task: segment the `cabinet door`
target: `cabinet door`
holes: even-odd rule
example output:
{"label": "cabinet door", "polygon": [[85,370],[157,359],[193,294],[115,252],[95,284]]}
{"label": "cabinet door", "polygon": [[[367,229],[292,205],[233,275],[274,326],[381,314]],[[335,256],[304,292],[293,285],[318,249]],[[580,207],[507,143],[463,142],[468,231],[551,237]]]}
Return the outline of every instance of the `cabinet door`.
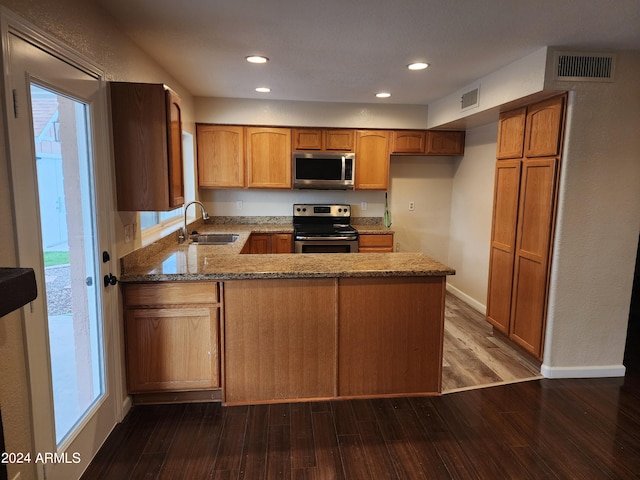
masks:
{"label": "cabinet door", "polygon": [[254,254],[266,254],[271,253],[271,235],[267,234],[251,234],[249,238],[249,244],[248,248],[243,249],[243,253]]}
{"label": "cabinet door", "polygon": [[319,129],[292,129],[292,134],[293,150],[323,150],[323,130]]}
{"label": "cabinet door", "polygon": [[252,188],[274,188],[291,189],[291,130],[283,128],[266,128],[248,127],[246,132],[247,136],[247,187]]}
{"label": "cabinet door", "polygon": [[564,106],[565,96],[560,96],[529,106],[526,123],[525,146],[525,155],[528,157],[548,157],[558,155],[562,139],[562,131],[564,120]]}
{"label": "cabinet door", "polygon": [[355,187],[357,189],[384,190],[388,189],[389,181],[389,131],[367,130],[362,131],[358,131],[356,135],[356,146]]}
{"label": "cabinet door", "polygon": [[196,128],[197,138],[198,182],[199,187],[220,188],[241,188],[245,187],[244,162],[244,127],[232,126],[204,125],[198,124]]}
{"label": "cabinet door", "polygon": [[208,307],[186,307],[182,308],[145,308],[125,310],[127,358],[127,369],[129,393],[137,393],[157,391],[183,391],[218,388],[220,384],[218,349],[219,340],[218,325],[218,308]]}
{"label": "cabinet door", "polygon": [[335,396],[336,361],[336,288],[334,279],[274,279],[270,280],[237,280],[225,282],[225,402],[230,403],[247,403],[255,401],[287,400],[305,398],[326,398]]}
{"label": "cabinet door", "polygon": [[271,253],[279,254],[282,253],[293,253],[293,234],[273,234],[271,240]]}
{"label": "cabinet door", "polygon": [[328,151],[351,152],[354,148],[354,130],[344,129],[329,129],[324,132],[324,149]]}
{"label": "cabinet door", "polygon": [[182,106],[180,98],[170,89],[166,89],[166,98],[168,118],[168,168],[169,208],[176,208],[184,205],[184,168],[183,153],[182,130]]}
{"label": "cabinet door", "polygon": [[510,159],[523,158],[524,138],[526,115],[526,107],[521,108],[501,113],[498,124],[497,159]]}
{"label": "cabinet door", "polygon": [[426,140],[427,131],[392,131],[392,142],[391,153],[394,154],[425,154]]}
{"label": "cabinet door", "polygon": [[440,392],[444,311],[445,277],[409,277],[405,278],[340,278],[339,291],[339,301],[340,323],[338,331],[338,396],[359,396]]}
{"label": "cabinet door", "polygon": [[427,136],[426,155],[463,155],[464,151],[464,143],[465,131],[439,131],[431,130],[427,132]]}
{"label": "cabinet door", "polygon": [[509,161],[498,161],[496,165],[494,190],[493,215],[491,235],[487,307],[487,320],[497,329],[507,335],[509,331],[511,308],[511,298],[514,262],[520,181],[521,161],[516,159]]}
{"label": "cabinet door", "polygon": [[514,341],[539,358],[542,351],[542,337],[545,322],[549,263],[554,216],[554,208],[557,177],[557,158],[549,159],[527,159],[523,160],[515,256],[515,263],[510,330],[510,336]]}
{"label": "cabinet door", "polygon": [[183,203],[182,184],[182,148],[179,101],[173,93],[168,96],[163,85],[155,84],[112,82],[110,86],[113,139],[117,187],[117,203],[119,211],[168,211]]}
{"label": "cabinet door", "polygon": [[393,252],[393,234],[359,234],[359,253],[370,253]]}

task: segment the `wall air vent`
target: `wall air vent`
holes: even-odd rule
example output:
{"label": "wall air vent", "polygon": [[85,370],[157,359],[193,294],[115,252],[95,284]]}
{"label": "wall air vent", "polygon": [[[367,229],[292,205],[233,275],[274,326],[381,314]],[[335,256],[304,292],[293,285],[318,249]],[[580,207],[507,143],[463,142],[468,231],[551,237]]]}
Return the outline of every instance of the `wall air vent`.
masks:
{"label": "wall air vent", "polygon": [[479,85],[461,95],[461,111],[477,107],[479,106],[479,91],[480,87]]}
{"label": "wall air vent", "polygon": [[571,52],[556,52],[555,57],[555,62],[554,79],[560,81],[580,81],[603,82],[612,82],[614,78],[615,62],[616,58],[614,54],[583,53]]}

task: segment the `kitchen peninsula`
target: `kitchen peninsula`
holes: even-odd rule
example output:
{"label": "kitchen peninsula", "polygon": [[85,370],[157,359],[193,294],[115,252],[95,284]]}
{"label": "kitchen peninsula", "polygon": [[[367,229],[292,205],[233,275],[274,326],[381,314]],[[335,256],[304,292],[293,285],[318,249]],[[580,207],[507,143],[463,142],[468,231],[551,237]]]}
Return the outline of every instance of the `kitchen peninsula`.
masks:
{"label": "kitchen peninsula", "polygon": [[[177,244],[174,236],[131,253],[122,259],[128,386],[136,401],[222,400],[225,404],[236,404],[441,393],[442,348],[446,276],[455,274],[454,270],[420,253],[314,254],[240,254],[251,233],[290,233],[290,225],[215,225],[199,225],[199,233],[237,233],[237,241],[227,245]],[[363,227],[362,233],[388,233],[386,229]]]}

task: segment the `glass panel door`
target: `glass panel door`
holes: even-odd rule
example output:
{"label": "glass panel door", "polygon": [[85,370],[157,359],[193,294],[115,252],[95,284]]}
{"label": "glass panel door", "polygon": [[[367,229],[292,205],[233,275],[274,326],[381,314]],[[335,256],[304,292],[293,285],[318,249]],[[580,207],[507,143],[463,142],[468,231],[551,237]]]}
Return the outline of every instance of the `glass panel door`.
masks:
{"label": "glass panel door", "polygon": [[35,148],[43,255],[45,268],[45,288],[49,333],[49,349],[52,380],[56,442],[58,446],[80,421],[105,391],[100,308],[100,292],[95,253],[99,251],[95,237],[94,196],[88,105],[31,82],[30,88],[32,116]]}
{"label": "glass panel door", "polygon": [[2,41],[10,59],[7,72],[10,109],[7,121],[11,181],[19,266],[34,268],[39,296],[22,310],[27,357],[30,407],[32,416],[33,454],[54,455],[54,461],[34,463],[38,478],[69,480],[78,479],[123,413],[124,401],[118,308],[118,289],[104,285],[102,278],[117,272],[116,260],[102,254],[114,247],[112,173],[109,153],[106,92],[103,72],[53,40],[44,44],[27,33],[16,34],[4,31]]}

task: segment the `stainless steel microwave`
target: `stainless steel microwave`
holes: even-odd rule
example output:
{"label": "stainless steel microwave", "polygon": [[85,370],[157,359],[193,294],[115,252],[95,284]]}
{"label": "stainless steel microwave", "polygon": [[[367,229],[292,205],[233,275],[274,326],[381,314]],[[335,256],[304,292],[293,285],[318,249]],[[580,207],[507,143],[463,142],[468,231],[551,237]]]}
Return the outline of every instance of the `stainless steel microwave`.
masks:
{"label": "stainless steel microwave", "polygon": [[313,152],[293,152],[292,158],[293,184],[294,188],[306,189],[354,189],[355,157],[355,153]]}

